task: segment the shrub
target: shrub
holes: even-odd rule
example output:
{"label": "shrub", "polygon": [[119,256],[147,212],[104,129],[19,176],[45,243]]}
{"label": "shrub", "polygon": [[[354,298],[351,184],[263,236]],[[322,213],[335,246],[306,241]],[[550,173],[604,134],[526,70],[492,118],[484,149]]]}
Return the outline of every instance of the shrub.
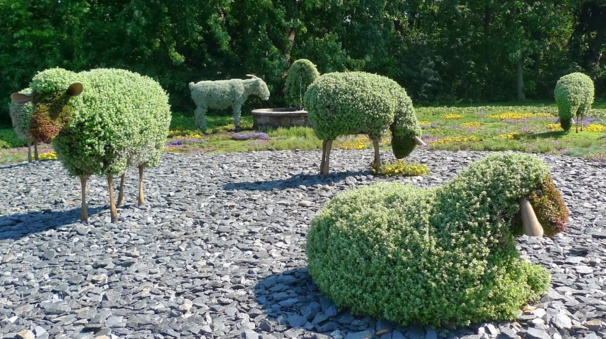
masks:
{"label": "shrub", "polygon": [[344,192],[338,195],[313,219],[308,233],[306,250],[310,274],[321,290],[340,307],[348,308],[354,313],[368,315],[404,324],[420,323],[438,326],[449,323],[462,324],[499,319],[515,319],[518,311],[526,302],[535,300],[549,288],[549,273],[545,268],[520,260],[513,235],[520,226],[518,198],[528,197],[548,235],[563,231],[568,212],[557,189],[547,195],[548,203],[531,195],[550,186],[548,169],[536,156],[497,153],[477,162],[446,185],[427,189],[396,183],[382,183]]}
{"label": "shrub", "polygon": [[[574,117],[578,120],[588,113],[594,100],[594,84],[590,77],[582,73],[576,72],[564,76],[559,79],[556,85],[554,92],[555,99],[557,103],[561,126],[564,131],[569,131],[571,127],[571,119]],[[578,123],[577,125],[577,133],[578,131]]]}
{"label": "shrub", "polygon": [[304,107],[303,102],[304,93],[307,89],[320,75],[315,66],[310,60],[304,59],[299,59],[290,66],[286,80],[286,100],[291,106],[299,108]]}

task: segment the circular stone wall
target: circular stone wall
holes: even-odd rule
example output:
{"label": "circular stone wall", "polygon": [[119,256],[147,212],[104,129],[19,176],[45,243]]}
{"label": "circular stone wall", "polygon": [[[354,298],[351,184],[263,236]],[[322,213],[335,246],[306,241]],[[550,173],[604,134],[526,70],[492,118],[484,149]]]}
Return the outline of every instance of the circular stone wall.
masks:
{"label": "circular stone wall", "polygon": [[304,126],[310,126],[308,119],[308,111],[291,108],[268,108],[266,109],[256,109],[252,110],[253,120],[253,128],[256,130],[266,130],[271,128],[275,129],[281,127]]}

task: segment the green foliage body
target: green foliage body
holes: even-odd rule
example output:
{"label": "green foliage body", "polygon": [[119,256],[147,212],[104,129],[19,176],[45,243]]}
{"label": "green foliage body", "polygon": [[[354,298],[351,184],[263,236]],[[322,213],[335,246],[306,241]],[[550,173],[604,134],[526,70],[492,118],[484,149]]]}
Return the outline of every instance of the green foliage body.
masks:
{"label": "green foliage body", "polygon": [[[30,101],[28,103],[21,105],[13,103],[10,103],[9,110],[12,123],[15,132],[20,139],[25,140],[31,140],[32,138],[29,130],[30,128],[30,123],[33,110],[33,105]],[[31,94],[31,88],[20,90],[19,93],[24,94]]]}
{"label": "green foliage body", "polygon": [[594,84],[590,77],[582,73],[576,72],[564,76],[559,79],[556,85],[554,92],[555,99],[557,103],[561,126],[565,131],[569,131],[571,126],[571,120],[573,117],[579,119],[586,115],[589,111],[594,100]]}
{"label": "green foliage body", "polygon": [[[368,315],[404,324],[463,324],[499,319],[515,320],[518,310],[527,302],[536,299],[547,290],[550,281],[548,272],[545,268],[521,260],[513,236],[514,230],[520,227],[518,198],[529,196],[548,179],[548,170],[538,157],[526,155],[494,154],[473,164],[450,182],[440,187],[424,189],[398,183],[383,183],[345,192],[334,198],[312,221],[308,235],[306,251],[309,265],[309,272],[322,291],[340,307],[348,308],[354,313]],[[562,214],[552,215],[537,215],[550,235],[562,220]],[[557,202],[559,210],[566,214],[566,208],[561,198]],[[536,213],[548,211],[535,206]]]}
{"label": "green foliage body", "polygon": [[303,100],[304,94],[307,89],[320,75],[315,65],[310,60],[304,59],[299,59],[292,64],[288,71],[285,88],[286,94],[286,101],[291,105],[295,107],[302,108],[303,106]]}
{"label": "green foliage body", "polygon": [[[38,73],[30,83],[34,94],[34,114],[32,120],[38,115],[46,115],[48,120],[57,125],[57,132],[53,142],[57,155],[71,175],[78,176],[118,174],[124,173],[127,166],[154,166],[158,164],[166,139],[171,117],[167,94],[157,82],[152,79],[129,71],[116,69],[95,69],[91,71],[76,73],[57,68]],[[84,90],[79,96],[70,97],[64,93],[69,85],[75,82],[81,82]]]}
{"label": "green foliage body", "polygon": [[269,100],[270,93],[264,81],[256,76],[251,79],[236,79],[216,81],[201,81],[197,83],[189,82],[189,86],[191,93],[191,97],[197,107],[194,113],[196,124],[203,131],[207,130],[206,113],[209,108],[214,109],[220,109],[232,107],[235,127],[239,127],[241,112],[241,108],[250,95],[255,95],[259,97],[263,100]]}
{"label": "green foliage body", "polygon": [[308,111],[308,118],[318,138],[322,140],[334,140],[338,135],[359,134],[367,134],[370,139],[380,139],[389,127],[392,132],[392,148],[396,157],[401,158],[407,156],[415,147],[414,136],[421,136],[421,129],[416,117],[412,103],[405,90],[391,79],[378,75],[362,72],[351,72],[339,73],[335,72],[323,75],[307,88],[304,99],[305,106]]}

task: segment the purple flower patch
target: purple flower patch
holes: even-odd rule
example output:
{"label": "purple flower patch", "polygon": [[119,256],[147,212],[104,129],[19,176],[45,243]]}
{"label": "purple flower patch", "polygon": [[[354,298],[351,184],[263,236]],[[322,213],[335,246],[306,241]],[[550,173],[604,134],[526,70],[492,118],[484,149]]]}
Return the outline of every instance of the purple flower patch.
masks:
{"label": "purple flower patch", "polygon": [[248,140],[252,139],[269,140],[269,137],[267,133],[261,132],[251,132],[249,133],[236,133],[232,134],[231,138],[234,140]]}

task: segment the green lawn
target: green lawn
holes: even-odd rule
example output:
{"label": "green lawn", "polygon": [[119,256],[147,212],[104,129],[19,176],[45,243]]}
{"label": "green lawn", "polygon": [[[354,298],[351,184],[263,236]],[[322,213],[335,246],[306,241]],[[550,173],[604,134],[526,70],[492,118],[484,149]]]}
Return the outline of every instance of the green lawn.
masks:
{"label": "green lawn", "polygon": [[[428,145],[427,149],[444,150],[487,150],[491,151],[514,150],[531,152],[572,155],[606,162],[606,100],[595,103],[589,117],[583,120],[583,132],[575,133],[574,128],[568,133],[564,133],[557,122],[557,109],[553,103],[542,103],[538,102],[519,104],[515,106],[500,104],[485,106],[447,107],[420,107],[415,109],[423,130],[423,138]],[[243,115],[241,123],[242,131],[236,134],[231,115],[210,114],[207,118],[209,128],[204,134],[195,126],[193,116],[176,112],[173,116],[166,151],[181,153],[235,152],[275,149],[276,150],[288,150],[292,149],[311,150],[321,148],[321,140],[316,138],[311,128],[300,127],[270,131],[266,133],[252,131],[252,115]],[[10,126],[4,126],[0,131],[0,164],[8,164],[27,160],[27,151],[24,141],[18,139]],[[332,146],[339,149],[358,149],[373,148],[369,139],[365,136],[340,136]],[[46,158],[53,158],[52,149],[49,145],[43,145],[40,152]],[[382,147],[389,147],[389,137],[382,139]]]}

